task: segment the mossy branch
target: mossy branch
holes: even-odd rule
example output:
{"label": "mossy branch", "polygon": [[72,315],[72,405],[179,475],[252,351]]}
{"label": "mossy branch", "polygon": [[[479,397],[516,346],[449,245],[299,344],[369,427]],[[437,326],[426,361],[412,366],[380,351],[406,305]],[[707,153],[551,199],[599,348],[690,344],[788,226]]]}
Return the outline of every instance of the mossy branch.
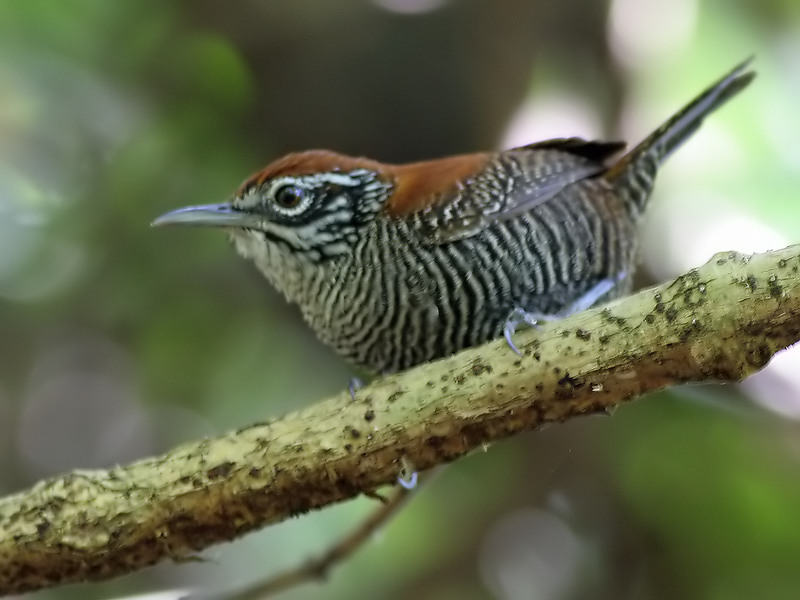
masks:
{"label": "mossy branch", "polygon": [[685,381],[739,381],[763,367],[774,353],[800,339],[800,245],[759,255],[719,254],[707,264],[661,286],[537,329],[518,332],[514,340],[525,355],[519,358],[500,340],[375,382],[358,392],[355,402],[345,392],[300,411],[214,438],[182,445],[165,455],[106,470],[80,471],[39,483],[29,490],[0,500],[0,593],[16,593],[69,582],[104,579],[127,573],[168,558],[178,560],[262,526],[391,484],[407,463],[422,471],[504,437],[583,414],[605,410],[650,391]]}

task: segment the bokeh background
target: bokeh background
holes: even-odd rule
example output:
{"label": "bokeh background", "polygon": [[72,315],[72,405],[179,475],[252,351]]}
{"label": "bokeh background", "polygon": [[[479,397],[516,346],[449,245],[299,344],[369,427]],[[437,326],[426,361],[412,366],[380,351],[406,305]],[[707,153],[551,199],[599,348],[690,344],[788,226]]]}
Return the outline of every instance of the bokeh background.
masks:
{"label": "bokeh background", "polygon": [[[345,388],[351,371],[307,330],[297,315],[215,231],[150,229],[151,219],[174,206],[224,200],[247,174],[286,151],[320,146],[394,162],[506,146],[557,136],[616,137],[637,141],[732,65],[754,53],[759,76],[752,87],[717,114],[663,168],[645,234],[641,285],[667,278],[724,250],[756,251],[800,241],[800,4],[795,0],[302,0],[291,1],[3,0],[0,4],[0,493],[10,493],[66,470],[114,465],[297,408]],[[800,356],[789,350],[744,385],[683,386],[622,407],[611,417],[589,417],[514,438],[455,463],[418,496],[384,532],[323,584],[299,587],[283,598],[464,600],[673,599],[800,598]],[[160,566],[107,583],[71,586],[34,595],[38,600],[111,598],[181,587],[229,588],[244,585],[319,552],[371,510],[374,500],[357,500],[264,530],[205,553],[206,563]]]}

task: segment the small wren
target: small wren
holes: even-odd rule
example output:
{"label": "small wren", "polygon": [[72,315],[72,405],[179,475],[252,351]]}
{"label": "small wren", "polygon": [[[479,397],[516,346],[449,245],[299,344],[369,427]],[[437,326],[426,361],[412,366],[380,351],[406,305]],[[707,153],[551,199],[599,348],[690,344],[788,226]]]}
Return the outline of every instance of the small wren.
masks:
{"label": "small wren", "polygon": [[322,150],[294,153],[280,158],[246,180],[228,203],[185,207],[158,217],[153,225],[192,225],[226,227],[239,253],[253,261],[266,278],[301,310],[305,319],[322,340],[359,367],[375,372],[393,372],[473,346],[512,331],[515,324],[560,317],[629,292],[636,262],[639,227],[659,164],[697,129],[704,118],[749,84],[755,75],[744,62],[714,84],[634,148],[614,161],[626,144],[569,138],[554,139],[493,153],[474,153],[397,166]]}

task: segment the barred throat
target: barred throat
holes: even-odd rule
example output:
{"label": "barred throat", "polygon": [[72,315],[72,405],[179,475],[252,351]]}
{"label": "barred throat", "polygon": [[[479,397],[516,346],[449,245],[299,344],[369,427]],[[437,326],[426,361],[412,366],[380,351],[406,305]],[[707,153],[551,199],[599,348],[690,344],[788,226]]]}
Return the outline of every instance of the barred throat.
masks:
{"label": "barred throat", "polygon": [[377,372],[394,372],[498,337],[510,312],[517,307],[544,314],[557,314],[602,279],[620,280],[605,299],[619,296],[629,288],[629,277],[635,258],[635,219],[608,217],[621,208],[603,180],[591,180],[576,186],[565,201],[548,203],[517,219],[493,223],[478,235],[441,245],[424,244],[406,220],[377,219],[355,246],[353,252],[317,270],[309,279],[317,284],[304,286],[305,292],[296,296],[306,319],[321,339],[354,363]]}

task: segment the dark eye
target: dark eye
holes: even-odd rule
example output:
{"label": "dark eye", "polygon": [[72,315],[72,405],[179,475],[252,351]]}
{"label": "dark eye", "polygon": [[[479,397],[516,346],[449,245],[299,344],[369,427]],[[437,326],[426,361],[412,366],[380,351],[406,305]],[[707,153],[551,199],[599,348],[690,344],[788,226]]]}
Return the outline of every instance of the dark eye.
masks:
{"label": "dark eye", "polygon": [[283,208],[289,209],[296,208],[303,201],[306,191],[302,188],[295,185],[286,185],[277,189],[274,194],[274,200],[277,205]]}

